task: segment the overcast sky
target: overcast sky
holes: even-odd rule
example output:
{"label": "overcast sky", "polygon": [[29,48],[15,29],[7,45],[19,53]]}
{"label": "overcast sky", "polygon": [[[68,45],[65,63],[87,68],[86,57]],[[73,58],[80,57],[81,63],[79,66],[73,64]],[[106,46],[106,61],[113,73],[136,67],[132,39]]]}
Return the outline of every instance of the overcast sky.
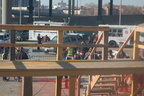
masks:
{"label": "overcast sky", "polygon": [[[120,5],[120,1],[122,1],[122,5],[131,5],[140,6],[144,6],[144,0],[113,0],[113,3],[116,5]],[[93,3],[98,4],[98,0],[75,0],[75,1],[77,5],[77,1],[79,6],[86,4],[87,3],[95,2]],[[49,0],[41,0],[41,3],[44,5],[49,5]],[[56,4],[62,0],[52,0],[54,5],[55,4]],[[110,0],[103,0],[103,4],[110,2]],[[64,0],[62,1],[68,4],[68,1],[70,0]]]}

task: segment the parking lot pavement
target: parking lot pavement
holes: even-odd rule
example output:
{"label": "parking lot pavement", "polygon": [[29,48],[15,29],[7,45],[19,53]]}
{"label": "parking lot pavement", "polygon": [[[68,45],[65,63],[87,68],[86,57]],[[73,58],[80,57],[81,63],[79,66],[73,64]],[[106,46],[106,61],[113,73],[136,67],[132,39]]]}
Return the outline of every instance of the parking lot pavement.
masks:
{"label": "parking lot pavement", "polygon": [[[33,81],[33,96],[55,96],[55,82],[42,80],[41,77],[37,77],[38,80]],[[1,86],[0,88],[0,92],[1,96],[23,96],[21,95],[22,89],[22,82],[16,82],[13,78],[9,79],[11,80],[6,82],[2,80],[2,77],[0,77],[0,86]],[[65,86],[65,82],[62,82],[62,92],[61,90],[62,96],[68,96],[69,89],[68,88],[64,88]]]}

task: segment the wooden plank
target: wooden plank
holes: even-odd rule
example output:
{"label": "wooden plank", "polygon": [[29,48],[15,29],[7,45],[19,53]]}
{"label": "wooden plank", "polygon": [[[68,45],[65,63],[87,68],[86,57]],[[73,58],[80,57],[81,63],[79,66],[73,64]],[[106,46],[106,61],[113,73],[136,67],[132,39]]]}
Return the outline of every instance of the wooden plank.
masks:
{"label": "wooden plank", "polygon": [[116,54],[114,58],[118,58],[117,57],[126,45],[127,43],[134,34],[135,28],[130,34],[128,37],[119,49],[117,54]]}
{"label": "wooden plank", "polygon": [[133,51],[133,58],[134,60],[138,60],[139,58],[138,59],[139,55],[138,57],[139,53],[138,45],[139,43],[139,39],[140,33],[138,32],[134,32],[134,38]]}
{"label": "wooden plank", "polygon": [[144,32],[144,27],[137,27],[136,30],[138,32]]}
{"label": "wooden plank", "polygon": [[138,80],[138,76],[137,78],[138,75],[137,74],[133,74],[133,78],[131,88],[131,92],[130,96],[136,96],[138,95],[133,93],[137,90],[137,86],[138,82],[137,84]]}
{"label": "wooden plank", "polygon": [[75,31],[109,31],[109,28],[108,27],[104,27],[92,26],[47,26],[33,25],[14,25],[8,24],[10,25],[6,24],[8,25],[0,25],[0,29],[16,30],[27,30],[25,29],[30,30],[59,30],[70,31],[68,30]]}
{"label": "wooden plank", "polygon": [[[98,46],[95,46],[90,53],[89,58],[88,56],[88,60],[91,60],[92,56],[96,50]],[[99,37],[95,45],[99,45],[100,41],[101,42],[103,36],[103,32]],[[106,46],[102,46],[104,47],[108,47],[108,45]],[[102,45],[104,45],[103,43]],[[87,46],[89,46],[88,44]],[[91,47],[91,46],[90,45],[90,47]]]}
{"label": "wooden plank", "polygon": [[69,96],[75,96],[75,86],[76,76],[74,75],[72,76],[70,76],[69,81]]}
{"label": "wooden plank", "polygon": [[[102,60],[107,60],[108,58],[108,47],[103,47],[102,50]],[[108,45],[108,32],[104,32],[103,37],[103,44]]]}
{"label": "wooden plank", "polygon": [[61,82],[62,76],[57,76],[56,78],[55,91],[55,96],[61,96],[61,87],[62,83]]}
{"label": "wooden plank", "polygon": [[[78,75],[101,75],[118,74],[144,74],[144,61],[136,60],[113,60],[99,61],[93,60],[89,61],[87,60],[81,61],[77,60],[71,61],[67,60],[66,62],[65,60],[59,61],[6,61],[4,60],[0,62],[0,75],[1,77],[8,76],[61,76]],[[121,71],[122,70],[124,71]]]}
{"label": "wooden plank", "polygon": [[27,47],[88,47],[86,46],[94,47],[107,47],[107,45],[97,44],[98,45],[88,44],[83,45],[77,44],[16,44],[4,43],[0,43],[0,47],[22,47],[20,46]]}
{"label": "wooden plank", "polygon": [[33,96],[32,83],[32,77],[23,77],[22,80],[22,96]]}
{"label": "wooden plank", "polygon": [[[59,46],[57,48],[57,54],[56,58],[58,58],[55,60],[62,60],[63,51],[63,47]],[[57,44],[63,44],[63,35],[64,35],[62,30],[59,30],[57,34],[58,35],[58,39]]]}
{"label": "wooden plank", "polygon": [[138,48],[140,48],[144,49],[144,45],[140,44],[139,43]]}

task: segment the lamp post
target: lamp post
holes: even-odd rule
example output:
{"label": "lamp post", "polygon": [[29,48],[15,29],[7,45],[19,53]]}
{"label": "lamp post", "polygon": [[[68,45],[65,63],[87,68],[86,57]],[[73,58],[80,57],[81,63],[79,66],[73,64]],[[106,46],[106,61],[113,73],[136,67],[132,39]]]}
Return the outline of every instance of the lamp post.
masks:
{"label": "lamp post", "polygon": [[21,26],[21,22],[22,12],[22,1],[20,0],[19,2],[20,14],[19,19],[19,23]]}
{"label": "lamp post", "polygon": [[121,25],[121,21],[122,9],[122,0],[120,0],[120,4],[119,13],[119,25]]}

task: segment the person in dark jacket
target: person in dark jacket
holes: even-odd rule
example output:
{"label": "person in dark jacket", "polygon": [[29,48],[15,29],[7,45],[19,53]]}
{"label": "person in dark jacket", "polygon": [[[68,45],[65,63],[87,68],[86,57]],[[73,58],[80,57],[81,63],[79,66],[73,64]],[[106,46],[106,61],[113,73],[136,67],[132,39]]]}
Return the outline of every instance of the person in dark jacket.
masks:
{"label": "person in dark jacket", "polygon": [[[19,60],[28,59],[28,55],[23,51],[23,47],[19,47],[18,49],[18,53],[17,53],[15,58],[17,59],[15,60]],[[19,83],[21,78],[19,77],[18,77],[16,78]]]}
{"label": "person in dark jacket", "polygon": [[[8,59],[8,55],[9,51],[8,48],[5,48],[3,49],[2,60],[7,60]],[[3,81],[8,81],[10,80],[6,78],[8,77],[3,77]]]}
{"label": "person in dark jacket", "polygon": [[28,55],[23,51],[23,47],[19,47],[18,51],[19,49],[19,51],[16,55],[15,59],[16,58],[17,60],[20,59],[18,60],[23,59],[28,59]]}
{"label": "person in dark jacket", "polygon": [[[37,37],[38,43],[39,44],[43,43],[42,42],[42,39],[39,33]],[[40,50],[40,47],[37,47],[37,50]]]}
{"label": "person in dark jacket", "polygon": [[[79,47],[77,51],[77,55],[79,55],[80,59],[84,59],[85,57],[86,52],[88,52],[88,47]],[[81,43],[82,45],[87,43],[84,42],[86,41],[82,41]]]}

